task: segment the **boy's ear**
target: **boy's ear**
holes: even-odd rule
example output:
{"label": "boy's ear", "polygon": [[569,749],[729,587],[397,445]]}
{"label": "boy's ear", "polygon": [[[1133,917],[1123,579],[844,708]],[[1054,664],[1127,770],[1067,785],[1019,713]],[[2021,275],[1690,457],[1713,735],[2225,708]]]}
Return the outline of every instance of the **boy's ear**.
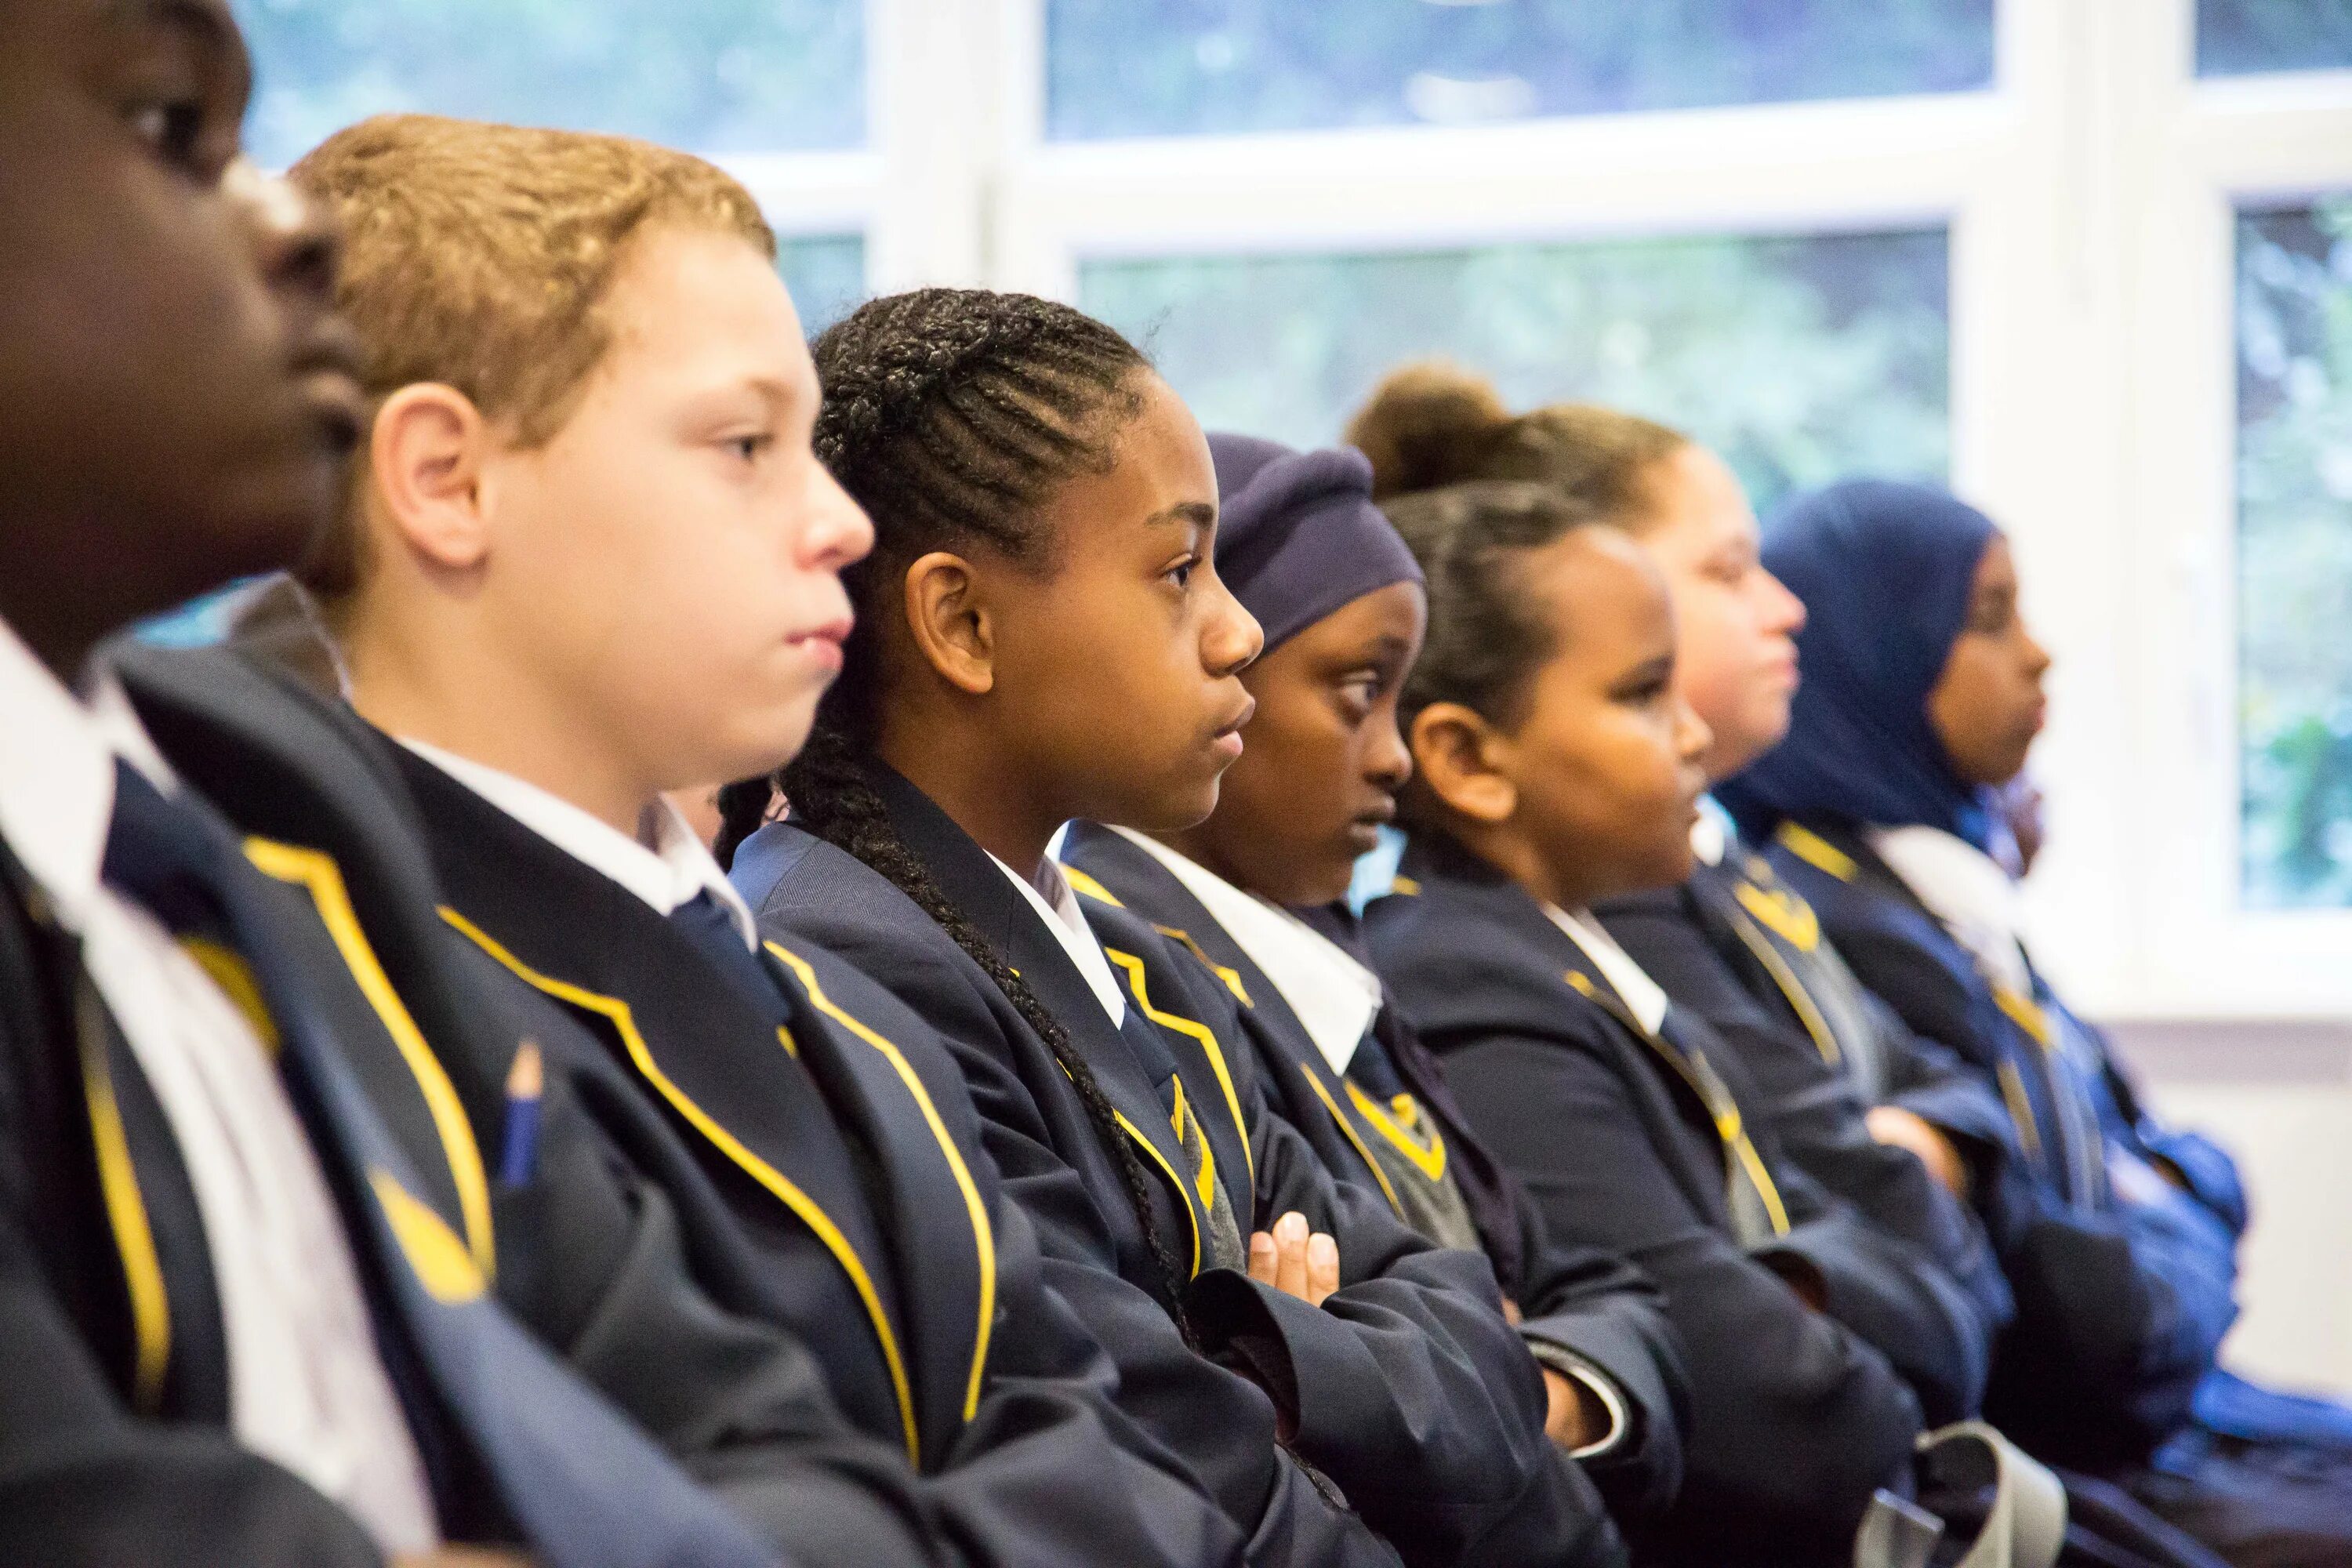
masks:
{"label": "boy's ear", "polygon": [[1482,716],[1461,703],[1432,703],[1414,717],[1409,740],[1422,785],[1454,811],[1475,822],[1492,826],[1508,820],[1517,809],[1517,787],[1503,764],[1509,742]]}
{"label": "boy's ear", "polygon": [[984,695],[993,687],[993,628],[991,615],[982,600],[973,569],[964,558],[947,552],[931,552],[909,564],[903,578],[905,612],[910,635],[921,657],[945,681],[969,695]]}
{"label": "boy's ear", "polygon": [[422,382],[402,387],[384,401],[373,422],[369,452],[373,497],[404,545],[435,567],[462,571],[479,565],[488,548],[480,502],[481,467],[491,437],[488,422],[468,397],[450,385]]}

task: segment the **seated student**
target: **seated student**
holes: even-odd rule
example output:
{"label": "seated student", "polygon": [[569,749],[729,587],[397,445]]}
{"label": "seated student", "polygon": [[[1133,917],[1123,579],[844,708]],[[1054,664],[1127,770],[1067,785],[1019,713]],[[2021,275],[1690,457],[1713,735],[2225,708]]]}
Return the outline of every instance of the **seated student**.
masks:
{"label": "seated student", "polygon": [[[1891,1234],[1921,1247],[1967,1290],[1990,1331],[2009,1321],[2012,1301],[1980,1229],[1958,1196],[1969,1178],[1963,1157],[1989,1159],[2007,1130],[1999,1101],[1943,1047],[1915,1039],[1809,930],[1810,914],[1736,838],[1720,806],[1703,796],[1689,880],[1600,901],[1595,914],[1684,1013],[1702,1018],[1740,1058],[1784,1155]],[[1803,609],[1758,563],[1759,529],[1737,479],[1717,456],[1667,427],[1604,407],[1562,404],[1511,416],[1490,384],[1465,371],[1434,364],[1406,367],[1385,381],[1351,423],[1349,436],[1377,455],[1376,485],[1385,494],[1480,479],[1538,479],[1602,509],[1643,544],[1664,577],[1676,616],[1676,683],[1712,736],[1701,761],[1711,784],[1746,765],[1783,734],[1798,671],[1791,640]]]}
{"label": "seated student", "polygon": [[1990,1405],[2005,1426],[2042,1450],[2088,1468],[2123,1468],[2149,1505],[2238,1562],[2342,1561],[2352,1505],[2340,1463],[2309,1451],[2328,1410],[2232,1382],[2217,1386],[2216,1348],[2233,1318],[2234,1247],[2247,1217],[2243,1192],[2229,1157],[2198,1135],[2164,1127],[2146,1112],[2099,1034],[2069,1013],[2024,952],[2008,876],[1990,857],[1991,788],[2016,776],[2042,724],[2047,655],[2025,630],[2011,549],[1990,519],[1939,491],[1858,480],[1798,500],[1767,534],[1764,563],[1804,601],[1809,619],[1797,638],[1806,673],[1787,741],[1719,792],[1752,840],[1769,843],[1772,868],[1807,900],[1853,972],[1916,1032],[1951,1049],[2001,1096],[2014,1121],[2008,1178],[1979,1197],[2019,1300],[2018,1325],[2005,1343]]}
{"label": "seated student", "polygon": [[1980,1332],[1948,1279],[1782,1161],[1769,1133],[1745,1113],[1753,1089],[1704,1025],[1683,1017],[1587,912],[1594,900],[1683,877],[1706,731],[1673,692],[1674,633],[1663,586],[1637,546],[1592,510],[1544,486],[1487,483],[1402,499],[1389,509],[1427,574],[1431,635],[1403,695],[1416,771],[1403,798],[1410,837],[1397,893],[1366,910],[1369,945],[1400,1009],[1442,1061],[1455,1100],[1564,1238],[1624,1253],[1658,1282],[1685,1345],[1693,1395],[1684,1496],[1656,1541],[1667,1561],[1842,1563],[1876,1489],[1906,1485],[1924,1397],[1951,1413],[1973,1407],[1969,1337]]}
{"label": "seated student", "polygon": [[[500,1226],[542,1246],[506,1252],[499,1289],[585,1373],[727,1486],[771,1534],[814,1563],[1212,1563],[1237,1558],[1241,1537],[1167,1454],[1111,1408],[1112,1370],[1041,1282],[1030,1229],[999,1201],[961,1081],[935,1037],[858,975],[819,952],[755,948],[748,911],[660,797],[661,787],[788,757],[834,668],[847,612],[835,570],[864,551],[871,531],[807,450],[817,390],[765,226],[741,187],[698,160],[615,139],[404,116],[345,131],[301,162],[297,182],[340,211],[352,236],[343,285],[377,405],[362,477],[331,542],[355,574],[322,586],[361,710],[405,743],[228,657],[126,658],[134,693],[189,771],[213,773],[249,818],[283,820],[353,870],[351,907],[452,1086],[451,1114],[499,1146],[502,1183],[531,1164],[498,1097],[522,1033],[539,1047],[541,1128],[582,1130],[566,1152],[625,1186],[598,1208],[541,1138],[549,1191]],[[708,1299],[640,1330],[635,1301],[682,1258]],[[463,1016],[487,1008],[514,1032],[467,1033]]]}
{"label": "seated student", "polygon": [[1546,1375],[1554,1440],[1584,1462],[1622,1521],[1656,1512],[1672,1500],[1679,1472],[1679,1413],[1687,1402],[1677,1345],[1652,1288],[1623,1262],[1585,1248],[1550,1245],[1531,1205],[1461,1120],[1431,1058],[1382,1001],[1379,983],[1349,950],[1343,906],[1354,860],[1393,806],[1411,759],[1395,724],[1398,689],[1419,648],[1425,612],[1418,565],[1370,497],[1370,466],[1355,451],[1297,452],[1252,437],[1210,435],[1221,500],[1215,559],[1220,574],[1265,630],[1265,650],[1242,678],[1256,706],[1211,817],[1165,838],[1073,823],[1061,855],[1066,868],[1201,955],[1231,986],[1271,1093],[1330,1169],[1384,1194],[1400,1218],[1436,1242],[1487,1253]]}
{"label": "seated student", "polygon": [[[1164,830],[1207,815],[1251,704],[1236,676],[1257,652],[1259,631],[1215,576],[1215,479],[1198,425],[1129,343],[1079,311],[1026,296],[933,289],[868,303],[819,339],[819,454],[876,521],[877,552],[850,574],[860,626],[810,744],[782,778],[792,815],[743,844],[734,871],[772,936],[824,942],[885,982],[960,1047],[997,1163],[1054,1253],[1109,1268],[1158,1300],[1158,1322],[1135,1322],[1116,1301],[1087,1319],[1107,1342],[1162,1342],[1172,1321],[1204,1352],[1250,1371],[1279,1405],[1287,1441],[1413,1563],[1609,1563],[1620,1555],[1614,1532],[1584,1476],[1545,1440],[1543,1383],[1506,1321],[1485,1259],[1433,1247],[1397,1222],[1378,1191],[1335,1181],[1265,1100],[1221,984],[1145,924],[1072,890],[1046,853],[1055,831],[1078,816]],[[1176,1429],[1171,1441],[1237,1447],[1236,1435]],[[1267,1421],[1244,1433],[1251,1459],[1276,1436]]]}
{"label": "seated student", "polygon": [[[336,917],[331,873],[289,846],[241,838],[166,766],[114,680],[88,663],[100,639],[192,595],[293,559],[331,508],[360,407],[331,296],[337,245],[316,208],[246,163],[237,150],[249,66],[226,6],[8,0],[0,17],[0,1562],[65,1568],[166,1562],[202,1568],[499,1563],[611,1568],[654,1563],[751,1568],[781,1558],[522,1331],[484,1290],[508,1237],[453,1194],[482,1189],[476,1144],[434,1125],[435,1074],[407,1063],[392,1013],[371,990],[372,957]],[[734,1460],[755,1463],[771,1446],[747,1427]],[[650,1268],[639,1300],[666,1299]]]}

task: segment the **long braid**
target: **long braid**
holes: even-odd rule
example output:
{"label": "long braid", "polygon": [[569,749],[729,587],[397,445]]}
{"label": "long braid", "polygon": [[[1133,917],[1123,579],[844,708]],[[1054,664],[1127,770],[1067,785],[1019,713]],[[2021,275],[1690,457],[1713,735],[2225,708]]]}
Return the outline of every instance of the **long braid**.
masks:
{"label": "long braid", "polygon": [[1112,463],[1111,436],[1141,408],[1145,358],[1117,331],[1066,306],[1025,295],[930,288],[871,301],[824,332],[813,347],[824,395],[814,442],[832,475],[871,515],[877,533],[874,553],[844,574],[858,614],[838,678],[808,744],[780,777],[795,822],[880,872],[935,921],[985,972],[1068,1075],[1102,1148],[1110,1155],[1163,1284],[1165,1303],[1190,1343],[1194,1336],[1182,1307],[1190,1275],[1159,1225],[1150,1178],[1088,1064],[1068,1034],[898,836],[867,772],[881,692],[877,630],[897,607],[881,604],[877,586],[899,582],[908,564],[929,550],[985,548],[1018,563],[1042,565],[1053,543],[1036,512],[1059,484]]}
{"label": "long braid", "polygon": [[730,871],[737,850],[769,819],[780,780],[780,774],[760,774],[725,785],[717,794],[716,803],[720,817],[720,826],[712,845],[712,854],[722,869]]}
{"label": "long braid", "polygon": [[795,824],[843,849],[887,878],[930,917],[982,967],[1066,1072],[1101,1142],[1112,1155],[1162,1280],[1168,1302],[1190,1342],[1192,1333],[1181,1308],[1189,1277],[1157,1223],[1148,1177],[1088,1065],[1064,1027],[964,912],[949,899],[921,858],[901,839],[854,745],[838,731],[821,724],[787,772]]}

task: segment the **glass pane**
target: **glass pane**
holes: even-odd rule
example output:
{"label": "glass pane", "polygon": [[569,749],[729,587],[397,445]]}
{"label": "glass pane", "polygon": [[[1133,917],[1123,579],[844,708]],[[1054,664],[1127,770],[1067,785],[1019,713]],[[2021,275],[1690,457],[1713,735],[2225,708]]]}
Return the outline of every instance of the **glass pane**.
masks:
{"label": "glass pane", "polygon": [[1959,90],[1988,86],[1993,75],[1993,0],[1791,0],[1727,5],[1719,0],[1361,0],[1310,5],[1293,0],[1047,0],[1047,130],[1055,139],[1237,132],[1423,121],[1455,121]]}
{"label": "glass pane", "polygon": [[863,16],[858,0],[232,0],[256,58],[258,83],[247,127],[249,146],[265,166],[285,167],[332,132],[374,112],[406,110],[631,134],[709,154],[853,146],[865,138]]}
{"label": "glass pane", "polygon": [[780,236],[778,267],[790,290],[806,332],[811,338],[841,318],[869,296],[865,275],[865,247],[862,236]]}
{"label": "glass pane", "polygon": [[1948,464],[1948,245],[1942,230],[1781,238],[1724,237],[1518,246],[1436,253],[1097,261],[1081,268],[1083,305],[1136,336],[1209,427],[1244,430],[1300,444],[1329,444],[1385,372],[1407,359],[1443,355],[1491,375],[1515,408],[1570,397],[1624,407],[1685,429],[1722,454],[1738,471],[1760,510],[1789,491],[1858,472],[1939,479]]}
{"label": "glass pane", "polygon": [[2243,886],[2247,903],[2260,907],[2352,905],[2352,641],[2344,629],[2352,624],[2352,194],[2298,209],[2242,214],[2237,235],[2240,705],[2243,784]]}
{"label": "glass pane", "polygon": [[2352,5],[2343,0],[2197,0],[2197,68],[2200,75],[2213,76],[2303,69],[2352,68]]}

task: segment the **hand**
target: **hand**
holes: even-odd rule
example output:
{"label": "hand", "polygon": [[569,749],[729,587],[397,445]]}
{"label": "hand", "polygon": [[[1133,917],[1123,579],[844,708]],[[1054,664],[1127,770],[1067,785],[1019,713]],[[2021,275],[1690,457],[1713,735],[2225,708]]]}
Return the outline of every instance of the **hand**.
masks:
{"label": "hand", "polygon": [[1260,1230],[1250,1237],[1248,1273],[1255,1279],[1318,1307],[1339,1287],[1339,1258],[1335,1240],[1326,1233],[1312,1233],[1302,1215],[1293,1211],[1279,1217],[1270,1233]]}
{"label": "hand", "polygon": [[1907,1150],[1918,1159],[1935,1181],[1956,1197],[1964,1200],[1969,1196],[1969,1173],[1950,1138],[1912,1111],[1895,1105],[1878,1105],[1865,1112],[1865,1124],[1872,1137],[1881,1143]]}
{"label": "hand", "polygon": [[1603,1435],[1607,1414],[1591,1390],[1580,1381],[1549,1367],[1542,1368],[1549,1405],[1545,1433],[1561,1450],[1572,1452],[1591,1444]]}
{"label": "hand", "polygon": [[1505,1295],[1501,1303],[1503,1314],[1507,1323],[1514,1327],[1521,1325],[1524,1321],[1524,1313],[1515,1300]]}
{"label": "hand", "polygon": [[400,1555],[393,1559],[392,1568],[534,1568],[533,1559],[513,1551],[446,1544],[425,1553]]}

